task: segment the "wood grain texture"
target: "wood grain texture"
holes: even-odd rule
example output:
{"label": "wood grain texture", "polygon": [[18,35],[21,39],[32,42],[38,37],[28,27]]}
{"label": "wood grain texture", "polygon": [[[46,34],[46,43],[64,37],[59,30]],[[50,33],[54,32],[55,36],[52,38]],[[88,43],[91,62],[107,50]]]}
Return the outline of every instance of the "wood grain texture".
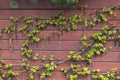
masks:
{"label": "wood grain texture", "polygon": [[[80,50],[80,46],[82,41],[65,41],[59,40],[61,41],[42,41],[39,43],[33,43],[30,47],[30,48],[35,50],[39,50],[50,51],[48,50],[53,51],[55,50],[60,51],[73,50],[77,51]],[[11,48],[16,50],[17,48],[17,50],[21,48],[23,43],[24,43],[25,40],[13,40],[11,44],[9,41],[10,40],[2,40],[0,41],[1,45],[1,49],[10,49]],[[108,41],[107,41],[105,45],[105,46],[108,50],[110,46],[111,47],[113,48],[109,50],[111,51],[119,51],[120,50],[119,43],[120,42]],[[89,44],[89,41],[88,42]]]}
{"label": "wood grain texture", "polygon": [[[24,1],[22,0],[18,0],[19,6],[18,10],[19,9],[64,9],[64,7],[56,7],[49,3],[49,0],[45,0],[44,2],[44,0],[40,0],[36,5],[34,3],[34,5],[28,0]],[[115,1],[111,0],[103,0],[105,1],[99,0],[92,0],[93,2],[86,0],[80,0],[78,4],[79,6],[84,5],[88,5],[88,9],[99,9],[105,7],[110,7],[116,4],[119,4],[119,0],[113,0]],[[12,9],[14,8],[10,8],[9,1],[10,0],[3,0],[5,1],[0,0],[0,9]]]}
{"label": "wood grain texture", "polygon": [[[106,52],[105,54],[98,56],[94,57],[93,60],[93,61],[98,62],[96,61],[101,62],[99,61],[103,62],[105,61],[106,62],[120,62],[119,56],[120,58],[120,53],[118,52]],[[48,57],[53,54],[55,58],[61,59],[60,60],[67,58],[67,56],[69,53],[69,51],[57,51],[53,50],[55,51],[33,51],[32,55],[36,54],[35,53],[39,54],[39,58],[38,61],[39,61],[41,57],[42,59],[42,56],[46,55],[46,57]],[[22,55],[21,56],[22,52],[19,50],[15,50],[13,51],[7,50],[1,50],[1,52],[0,57],[5,60],[21,60],[25,57]],[[76,53],[79,51],[75,51]],[[58,59],[56,59],[54,59],[56,60]]]}
{"label": "wood grain texture", "polygon": [[[56,14],[65,11],[63,10],[41,10],[37,9],[39,10],[0,10],[1,14],[0,12],[0,20],[10,20],[8,19],[12,16],[13,17],[18,17],[25,16],[28,17],[26,16],[30,17],[34,17],[35,15],[39,16],[41,20],[43,20],[48,19]],[[91,19],[95,19],[94,18],[96,14],[96,10],[84,10],[86,11],[82,10],[69,10],[65,12],[64,16],[67,18],[71,17],[71,16],[76,14],[80,15],[83,19],[86,18],[89,20]],[[108,16],[106,15],[107,18],[110,19],[120,19],[119,16],[117,18],[114,16],[109,16],[111,15]],[[117,16],[119,13],[119,11],[120,10],[116,10],[114,11],[118,11],[116,14]]]}
{"label": "wood grain texture", "polygon": [[[36,53],[40,54],[39,55],[39,59],[36,61],[32,60],[27,62],[32,66],[39,66],[41,65],[41,61],[40,58],[44,55],[46,55],[48,57],[51,55],[53,55],[61,60],[65,59],[69,53],[69,50],[73,50],[77,53],[80,49],[81,42],[80,37],[81,37],[83,33],[84,26],[81,22],[81,24],[78,24],[78,29],[79,30],[67,32],[65,30],[62,35],[58,38],[58,36],[53,37],[49,40],[45,40],[40,42],[41,43],[34,43],[30,48],[34,49],[33,50],[32,56],[33,55]],[[40,0],[40,2],[38,4],[34,5],[28,0],[22,1],[24,0],[18,0],[19,4],[20,4],[19,8],[16,9],[10,8],[9,4],[9,0],[0,0],[0,29],[3,29],[13,23],[9,20],[10,16],[16,17],[25,16],[29,16],[34,17],[32,16],[36,15],[40,16],[40,20],[37,22],[41,22],[53,16],[57,13],[63,11],[63,9],[67,9],[69,8],[61,7],[56,7],[47,2],[50,0]],[[13,65],[13,69],[14,71],[19,73],[18,77],[12,80],[21,80],[29,78],[30,73],[29,72],[27,73],[22,72],[23,68],[19,65],[22,63],[22,59],[25,58],[21,53],[20,48],[21,48],[23,43],[27,37],[27,34],[20,33],[18,32],[13,35],[13,40],[11,44],[10,45],[9,38],[10,36],[4,32],[3,31],[3,35],[0,41],[0,47],[1,45],[0,52],[0,58],[4,60],[6,64],[7,63],[12,63]],[[105,72],[109,71],[112,68],[116,68],[120,69],[120,41],[107,41],[105,45],[106,48],[112,47],[112,49],[104,54],[100,56],[95,56],[93,59],[93,63],[87,66],[92,69],[90,70],[99,68]],[[89,20],[93,19],[96,13],[96,11],[101,9],[104,7],[111,7],[114,5],[119,4],[120,0],[80,0],[80,1],[77,5],[79,6],[87,4],[89,6],[88,7],[85,11],[83,10],[78,10],[76,7],[75,10],[69,10],[63,15],[67,18],[75,14],[81,15],[83,19],[84,18],[88,18]],[[90,34],[100,31],[101,31],[101,29],[104,25],[112,22],[115,26],[116,25],[120,24],[120,10],[118,9],[113,11],[116,12],[116,17],[114,16],[107,16],[108,20],[109,21],[99,24],[97,24],[96,27],[91,28],[91,26],[85,29],[84,34],[88,36],[89,38]],[[64,74],[59,71],[60,68],[63,67],[67,68],[69,67],[69,63],[67,62],[58,66],[58,70],[57,68],[55,72],[53,72],[52,77],[49,77],[44,80],[69,80],[65,78]],[[37,34],[37,36],[46,36],[51,33],[55,31],[57,29],[56,26],[53,26],[49,25],[46,29]],[[86,76],[88,77],[81,77],[77,80],[92,80],[91,77],[91,75]],[[39,80],[38,76],[40,75],[40,71],[36,71],[38,72],[35,75],[35,79],[33,80]],[[25,25],[20,24],[14,27],[18,28],[23,26]],[[30,29],[33,29],[34,25],[32,25],[34,24],[30,25]]]}

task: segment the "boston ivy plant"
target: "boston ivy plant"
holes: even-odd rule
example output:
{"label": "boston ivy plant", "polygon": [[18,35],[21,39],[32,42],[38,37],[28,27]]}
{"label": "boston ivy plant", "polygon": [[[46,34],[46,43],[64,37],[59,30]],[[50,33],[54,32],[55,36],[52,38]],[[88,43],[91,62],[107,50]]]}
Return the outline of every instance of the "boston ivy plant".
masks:
{"label": "boston ivy plant", "polygon": [[[92,63],[92,58],[96,56],[102,55],[104,53],[108,50],[105,46],[105,42],[106,44],[107,40],[111,40],[111,37],[114,36],[112,39],[113,40],[120,40],[120,35],[117,33],[120,33],[120,27],[119,25],[113,26],[115,25],[105,25],[98,31],[88,36],[84,34],[85,29],[88,29],[89,27],[93,28],[96,25],[102,22],[106,22],[108,19],[107,20],[107,15],[112,16],[114,16],[113,10],[110,8],[103,8],[103,10],[99,12],[98,10],[97,14],[91,19],[83,18],[82,16],[75,14],[67,18],[64,15],[64,13],[61,13],[57,14],[54,16],[41,22],[42,21],[39,22],[38,18],[34,19],[30,17],[15,18],[11,17],[10,19],[12,22],[12,26],[9,26],[1,30],[8,34],[12,34],[16,31],[14,24],[17,24],[22,21],[23,24],[21,28],[20,26],[17,31],[20,33],[26,34],[25,35],[25,37],[27,37],[23,43],[21,48],[21,52],[24,58],[22,61],[21,66],[24,72],[30,72],[29,75],[29,79],[27,80],[34,80],[35,73],[38,71],[40,80],[41,80],[52,75],[53,71],[55,71],[58,66],[62,63],[68,62],[68,66],[67,68],[63,67],[62,66],[61,71],[65,74],[67,79],[70,80],[77,80],[77,78],[88,75],[92,74],[92,79],[99,80],[120,80],[120,76],[115,74],[117,72],[116,69],[112,69],[112,70],[106,73],[106,75],[102,74],[100,75],[96,73],[100,71],[99,69],[92,71],[87,67],[88,63]],[[55,35],[59,35],[58,36],[63,34],[63,32],[66,32],[78,30],[79,28],[78,24],[82,24],[84,29],[82,35],[79,40],[81,44],[80,45],[80,50],[77,52],[76,52],[72,50],[69,53],[66,57],[66,59],[58,59],[54,57],[54,55],[49,56],[47,57],[46,55],[40,58],[39,54],[38,53],[34,53],[34,49],[31,46],[31,44],[36,43],[34,44],[41,42],[42,40],[46,40],[51,38],[55,36]],[[17,76],[17,73],[14,73],[12,69],[14,65],[12,64],[3,64],[1,61],[0,63],[0,69],[2,78],[8,78],[11,80],[12,78]],[[56,4],[63,5],[70,5],[73,3],[75,3],[79,1],[77,0],[64,0],[64,3],[63,0],[51,0],[51,2]],[[51,25],[55,27],[56,29],[55,31],[51,33],[46,36],[41,36],[42,29],[43,30],[44,30],[50,25]],[[31,61],[38,61],[41,60],[40,66],[32,66],[28,63]],[[2,68],[5,67],[8,71],[6,74]],[[58,3],[56,2],[54,1],[58,1]],[[11,35],[12,38],[13,35]],[[14,1],[16,0],[11,0]],[[32,24],[32,29],[31,27]],[[95,73],[97,74],[93,74],[94,73]]]}

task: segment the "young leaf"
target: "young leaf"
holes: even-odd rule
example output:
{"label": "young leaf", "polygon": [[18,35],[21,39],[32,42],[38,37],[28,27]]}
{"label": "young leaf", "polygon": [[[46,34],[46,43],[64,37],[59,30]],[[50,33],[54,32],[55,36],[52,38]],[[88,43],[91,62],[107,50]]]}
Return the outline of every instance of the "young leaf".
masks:
{"label": "young leaf", "polygon": [[19,5],[16,0],[10,0],[10,6],[13,8],[18,8],[19,6]]}

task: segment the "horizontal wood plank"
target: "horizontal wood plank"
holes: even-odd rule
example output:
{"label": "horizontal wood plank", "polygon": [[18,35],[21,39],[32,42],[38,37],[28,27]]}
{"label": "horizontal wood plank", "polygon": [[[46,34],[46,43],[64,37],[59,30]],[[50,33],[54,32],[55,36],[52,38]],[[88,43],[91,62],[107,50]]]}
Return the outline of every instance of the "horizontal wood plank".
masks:
{"label": "horizontal wood plank", "polygon": [[[58,7],[54,6],[51,4],[50,4],[49,0],[44,1],[44,0],[37,1],[39,2],[36,4],[32,4],[29,0],[25,1],[21,0],[18,0],[19,5],[18,9],[63,9],[66,7]],[[114,5],[119,3],[119,0],[113,0],[115,1],[111,0],[103,0],[105,1],[98,0],[94,0],[90,1],[86,0],[81,0],[83,1],[80,0],[78,4],[77,5],[79,6],[84,5],[88,5],[88,9],[99,9],[103,7],[110,7]],[[1,6],[0,4],[0,9],[12,9],[14,8],[10,8],[9,1],[7,0],[3,0],[5,1],[0,0]],[[75,9],[77,9],[76,7]]]}
{"label": "horizontal wood plank", "polygon": [[[83,34],[87,36],[88,38],[88,40],[91,35],[92,34],[100,31],[80,31],[76,30],[78,31],[63,31],[62,34],[58,35],[57,34],[52,37],[51,37],[50,41],[61,41],[59,40],[68,41],[80,41]],[[12,35],[12,38],[15,40],[26,40],[28,38],[28,34],[25,34],[21,32],[22,33],[18,32],[13,32],[16,33]],[[57,31],[55,30],[43,30],[39,32],[39,34],[38,32],[36,36],[38,37],[42,37],[45,36],[43,37],[47,36],[46,37],[51,35],[53,33]],[[9,40],[10,36],[10,35],[6,33],[2,33],[2,34],[1,40]]]}
{"label": "horizontal wood plank", "polygon": [[[0,12],[1,17],[0,15],[0,20],[8,20],[11,16],[14,17],[18,17],[25,16],[26,17],[27,16],[34,17],[35,15],[40,16],[40,19],[46,19],[50,18],[56,14],[63,11],[64,10],[0,10],[1,14]],[[67,17],[69,17],[75,14],[81,15],[83,18],[92,19],[95,17],[92,17],[96,15],[96,11],[94,10],[86,10],[85,12],[82,10],[69,10],[71,11],[66,11],[64,15]],[[112,16],[108,15],[110,16],[106,16],[109,18],[107,19],[113,19],[116,17]],[[119,13],[119,10],[114,11],[117,13]]]}
{"label": "horizontal wood plank", "polygon": [[[95,69],[99,69],[104,72],[106,72],[113,68],[117,68],[120,69],[120,63],[118,62],[101,62],[97,61],[99,62],[93,62],[89,65],[87,65],[87,66],[82,63],[78,63],[82,66],[80,67],[87,67],[91,70]],[[22,68],[21,65],[21,61],[19,60],[5,60],[5,63],[9,64],[7,63],[13,64],[13,65],[12,69],[17,71],[24,70],[23,66]],[[64,68],[68,69],[70,66],[70,62],[67,62],[63,63],[57,66],[56,71],[58,71],[62,68]],[[29,66],[40,66],[41,64],[41,62],[39,61],[29,61],[27,62],[31,65]]]}
{"label": "horizontal wood plank", "polygon": [[[60,60],[66,59],[69,53],[69,51],[32,51],[34,52],[30,55],[34,56],[36,53],[39,54],[39,58],[38,61],[40,61],[43,55],[44,57],[46,54],[46,57],[49,57],[50,55],[54,55],[55,59],[56,61],[57,59],[56,58],[58,58]],[[118,52],[107,52],[103,54],[104,55],[97,56],[93,58],[93,61],[98,62],[96,61],[107,62],[120,62],[119,56],[120,58],[120,53]],[[9,51],[11,50],[1,50],[0,53],[1,51],[0,58],[1,58],[5,60],[21,60],[25,57],[21,54],[23,53],[19,50]],[[75,53],[78,53],[78,51],[75,51]]]}
{"label": "horizontal wood plank", "polygon": [[[96,10],[100,10],[104,7],[111,7],[117,4],[119,4],[120,0],[91,0],[93,1],[87,0],[80,0],[80,1],[75,8],[70,10],[70,8],[66,7],[57,7],[49,3],[49,0],[43,1],[45,0],[40,0],[36,5],[31,3],[30,0],[24,0],[26,1],[21,0],[17,0],[20,6],[16,9],[11,8],[9,4],[9,0],[0,0],[0,29],[7,27],[12,23],[9,19],[11,16],[16,17],[27,16],[31,16],[32,18],[36,15],[40,16],[40,18],[38,22],[41,22],[45,20],[50,18],[59,12],[63,11],[63,9],[67,9],[66,13],[63,15],[67,18],[75,14],[81,15],[83,19],[86,18],[90,20],[93,19],[96,14]],[[39,59],[35,61],[36,60],[31,60],[27,62],[32,66],[40,66],[41,64],[41,57],[45,54],[48,58],[51,54],[55,56],[55,62],[57,57],[60,61],[66,58],[69,53],[70,50],[74,50],[77,53],[80,49],[81,44],[81,40],[80,39],[83,34],[83,33],[88,36],[89,38],[90,34],[97,32],[102,30],[101,29],[105,24],[112,23],[116,25],[120,24],[120,11],[119,9],[114,11],[116,14],[116,16],[111,16],[107,15],[108,21],[96,25],[96,27],[91,28],[91,26],[90,26],[83,31],[84,26],[83,23],[79,24],[78,25],[78,30],[74,31],[67,32],[63,31],[63,35],[59,36],[55,36],[48,40],[41,41],[40,43],[34,43],[29,47],[33,49],[33,53],[30,55],[34,56],[36,52],[38,55],[39,53]],[[19,76],[12,80],[21,80],[29,78],[30,72],[26,73],[22,72],[23,68],[21,67],[22,59],[26,57],[20,54],[22,53],[20,50],[25,39],[27,39],[27,34],[25,34],[17,32],[13,35],[13,39],[12,43],[9,42],[9,38],[10,36],[4,32],[1,34],[3,34],[2,38],[0,40],[0,58],[4,60],[6,64],[8,63],[12,63],[13,65],[13,71],[18,72]],[[103,70],[101,71],[105,72],[109,71],[112,68],[116,68],[120,69],[120,41],[107,41],[105,45],[106,48],[113,47],[109,51],[102,55],[93,57],[93,63],[90,63],[92,64],[85,66],[88,67],[92,70],[97,68]],[[57,66],[59,67],[53,72],[52,77],[49,77],[43,80],[67,80],[64,75],[64,74],[59,71],[62,67],[68,68],[70,63],[70,62],[62,63],[62,64]],[[41,31],[36,35],[39,36],[46,36],[50,34],[56,30],[56,26],[51,26],[50,24],[47,28]],[[88,77],[81,77],[77,80],[92,80],[90,75],[86,76]],[[78,6],[82,6],[84,5],[88,5],[88,8],[85,10],[80,10],[79,11]],[[37,71],[37,73],[35,73],[35,77],[34,80],[41,80],[37,77],[40,76],[40,71]],[[24,26],[21,21],[16,27],[16,29],[23,26]],[[34,26],[35,28],[35,24],[34,23],[30,25],[30,31]],[[78,63],[83,67],[82,63]],[[46,60],[46,62],[48,61],[50,60]],[[5,71],[7,71],[6,68]]]}
{"label": "horizontal wood plank", "polygon": [[[80,50],[81,42],[83,41],[42,41],[39,43],[34,43],[29,47],[32,49],[36,50],[53,51],[55,50],[60,51],[73,50],[77,51]],[[1,49],[21,49],[22,45],[24,42],[24,40],[13,40],[11,44],[9,41],[10,40],[0,40],[0,43]],[[112,51],[119,51],[120,50],[119,41],[115,42],[116,41],[107,41],[107,44],[106,42],[105,46],[108,50],[111,46],[113,48],[109,50]]]}

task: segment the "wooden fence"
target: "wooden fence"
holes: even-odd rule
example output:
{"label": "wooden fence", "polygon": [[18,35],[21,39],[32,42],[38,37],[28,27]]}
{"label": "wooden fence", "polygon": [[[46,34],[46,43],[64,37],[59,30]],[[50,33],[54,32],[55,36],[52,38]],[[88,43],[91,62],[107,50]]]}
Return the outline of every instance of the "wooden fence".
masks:
{"label": "wooden fence", "polygon": [[[19,8],[16,9],[10,8],[9,4],[9,0],[0,0],[0,28],[3,28],[10,25],[11,21],[9,19],[12,15],[13,17],[28,16],[32,16],[36,15],[40,16],[40,21],[47,19],[54,15],[60,11],[64,9],[64,8],[52,6],[48,1],[49,0],[40,0],[40,1],[37,5],[33,5],[33,4],[26,0],[18,0],[20,4]],[[71,50],[78,51],[80,47],[79,45],[80,43],[80,38],[82,35],[83,25],[80,24],[78,27],[78,30],[74,31],[71,31],[67,33],[63,31],[63,35],[58,38],[59,37],[55,37],[53,38],[49,41],[45,40],[46,41],[41,41],[40,43],[32,45],[33,49],[34,47],[34,52],[38,53],[40,56],[45,55],[49,56],[52,54],[56,55],[54,56],[61,59],[65,59],[68,54],[69,51]],[[24,79],[29,77],[29,74],[23,73],[21,73],[21,70],[24,70],[17,64],[21,64],[23,58],[24,58],[21,54],[20,47],[21,49],[22,44],[26,38],[20,33],[16,33],[13,37],[14,39],[11,45],[10,46],[9,40],[9,36],[5,33],[3,33],[3,36],[1,40],[0,39],[0,44],[2,47],[0,51],[0,58],[2,58],[5,62],[6,63],[11,63],[16,66],[13,66],[13,70],[19,73],[17,80],[24,80]],[[102,56],[99,56],[93,59],[93,63],[88,67],[91,69],[96,69],[98,68],[104,71],[105,72],[115,67],[119,69],[120,69],[120,42],[115,42],[118,44],[114,44],[116,43],[112,41],[108,41],[106,45],[106,47],[112,46],[110,47],[112,47],[111,51],[107,53]],[[80,0],[80,3],[76,5],[88,5],[88,8],[85,10],[79,10],[76,8],[75,10],[71,10],[67,12],[66,12],[65,16],[68,17],[73,14],[81,14],[85,17],[87,18],[91,18],[92,15],[96,13],[96,10],[99,10],[103,8],[104,7],[111,7],[116,4],[120,4],[120,0]],[[108,21],[105,23],[98,25],[100,24],[96,25],[99,27],[94,28],[90,28],[85,32],[84,33],[88,36],[92,33],[93,33],[100,30],[101,27],[109,22],[113,22],[115,24],[119,24],[120,18],[120,10],[113,10],[116,11],[117,18],[112,17],[110,17]],[[55,71],[52,76],[52,77],[47,78],[46,80],[67,80],[64,75],[64,74],[58,71]],[[51,26],[50,25],[47,29],[41,32],[41,35],[46,35],[54,31],[54,28]],[[37,61],[29,61],[30,65],[40,65],[40,61],[39,60]],[[80,80],[92,80],[89,78],[84,78],[82,79],[77,79]],[[63,64],[59,66],[59,68],[63,66],[68,66],[65,64]],[[38,80],[38,77],[36,76],[35,80]],[[11,47],[13,50],[14,51],[9,50]]]}

